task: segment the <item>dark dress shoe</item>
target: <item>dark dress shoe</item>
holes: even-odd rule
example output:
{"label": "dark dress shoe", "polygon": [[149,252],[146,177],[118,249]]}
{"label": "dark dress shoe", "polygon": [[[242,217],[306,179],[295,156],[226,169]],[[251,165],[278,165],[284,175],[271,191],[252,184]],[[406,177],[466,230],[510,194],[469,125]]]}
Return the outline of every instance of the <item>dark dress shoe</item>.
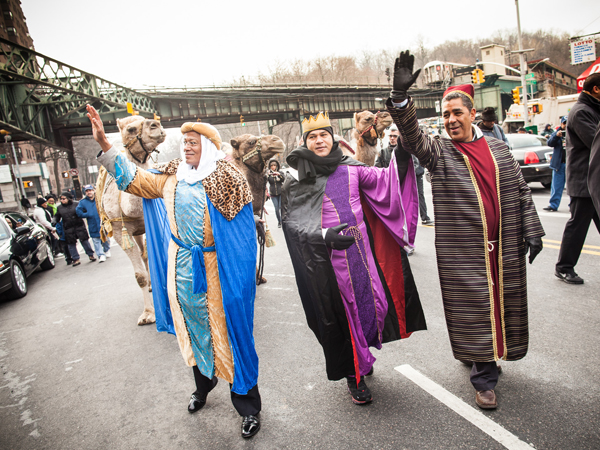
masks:
{"label": "dark dress shoe", "polygon": [[548,207],[544,207],[543,210],[548,211],[555,212],[558,210],[553,208],[549,206]]}
{"label": "dark dress shoe", "polygon": [[480,408],[485,409],[493,409],[497,408],[497,403],[496,396],[494,390],[486,390],[482,391],[476,391],[476,403]]}
{"label": "dark dress shoe", "polygon": [[242,425],[241,430],[241,434],[243,438],[249,438],[255,435],[260,429],[260,420],[258,416],[250,415],[243,417]]}
{"label": "dark dress shoe", "polygon": [[213,377],[212,382],[212,386],[208,392],[204,393],[194,392],[191,396],[188,406],[188,412],[193,414],[201,409],[205,406],[208,393],[217,385],[218,381],[218,377]]}

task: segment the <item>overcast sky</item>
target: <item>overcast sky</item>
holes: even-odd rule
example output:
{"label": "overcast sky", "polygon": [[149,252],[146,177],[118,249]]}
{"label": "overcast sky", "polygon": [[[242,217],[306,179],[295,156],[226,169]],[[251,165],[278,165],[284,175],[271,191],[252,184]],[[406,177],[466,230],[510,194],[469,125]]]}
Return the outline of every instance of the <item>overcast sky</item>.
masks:
{"label": "overcast sky", "polygon": [[[332,55],[352,55],[364,51],[393,50],[414,45],[420,34],[429,48],[451,39],[485,38],[497,30],[516,29],[516,10],[514,0],[497,0],[493,2],[424,0],[416,1],[329,0],[302,2],[288,2],[280,0],[100,0],[21,0],[22,6],[37,51],[82,70],[116,83],[131,87],[155,86],[188,87],[227,83],[235,78],[265,73],[278,62]],[[600,32],[600,0],[520,0],[521,27],[523,31],[548,30],[565,31],[572,35]]]}

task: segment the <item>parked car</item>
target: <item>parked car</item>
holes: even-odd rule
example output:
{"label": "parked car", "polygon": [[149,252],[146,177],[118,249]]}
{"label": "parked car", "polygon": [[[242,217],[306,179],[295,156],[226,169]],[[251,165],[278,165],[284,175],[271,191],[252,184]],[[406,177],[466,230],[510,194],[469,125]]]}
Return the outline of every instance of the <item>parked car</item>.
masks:
{"label": "parked car", "polygon": [[534,182],[539,182],[546,188],[550,188],[552,180],[552,169],[549,167],[553,149],[547,145],[547,138],[538,135],[526,134],[512,134],[506,134],[513,156],[519,165],[524,178],[527,183]]}
{"label": "parked car", "polygon": [[9,296],[16,298],[24,297],[28,291],[27,277],[39,267],[43,270],[53,269],[55,264],[51,248],[51,242],[48,232],[43,228],[35,223],[27,216],[17,212],[2,212],[0,216],[0,293],[2,297]]}

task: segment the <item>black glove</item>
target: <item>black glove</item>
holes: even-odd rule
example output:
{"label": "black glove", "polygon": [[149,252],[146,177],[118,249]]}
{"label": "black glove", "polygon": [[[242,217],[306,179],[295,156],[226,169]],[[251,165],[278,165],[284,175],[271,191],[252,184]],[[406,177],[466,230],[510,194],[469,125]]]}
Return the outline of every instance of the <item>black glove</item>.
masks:
{"label": "black glove", "polygon": [[349,225],[345,223],[334,227],[327,229],[325,236],[325,242],[327,246],[333,249],[340,250],[344,250],[348,248],[355,242],[355,238],[353,236],[349,236],[338,234]]}
{"label": "black glove", "polygon": [[397,103],[404,101],[408,98],[408,89],[414,84],[420,73],[421,69],[417,70],[413,75],[414,55],[411,55],[407,49],[405,52],[401,52],[400,56],[395,60],[393,84],[393,89],[391,92],[390,97]]}
{"label": "black glove", "polygon": [[261,222],[259,217],[255,215],[254,217],[255,221],[255,224],[257,232],[257,237],[260,243],[265,241],[266,232],[265,234],[265,228],[263,222]]}
{"label": "black glove", "polygon": [[542,251],[543,245],[541,237],[537,237],[535,238],[525,239],[525,255],[529,250],[529,262],[531,265],[537,255]]}

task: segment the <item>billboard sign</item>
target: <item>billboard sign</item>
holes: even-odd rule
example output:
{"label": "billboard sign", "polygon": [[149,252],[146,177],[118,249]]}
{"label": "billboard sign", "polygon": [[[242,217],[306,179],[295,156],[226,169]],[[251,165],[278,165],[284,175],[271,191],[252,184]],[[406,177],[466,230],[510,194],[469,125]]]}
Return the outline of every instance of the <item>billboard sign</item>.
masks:
{"label": "billboard sign", "polygon": [[573,65],[585,63],[597,60],[596,59],[596,48],[594,39],[584,39],[582,40],[574,41],[570,43],[571,49],[571,64]]}

